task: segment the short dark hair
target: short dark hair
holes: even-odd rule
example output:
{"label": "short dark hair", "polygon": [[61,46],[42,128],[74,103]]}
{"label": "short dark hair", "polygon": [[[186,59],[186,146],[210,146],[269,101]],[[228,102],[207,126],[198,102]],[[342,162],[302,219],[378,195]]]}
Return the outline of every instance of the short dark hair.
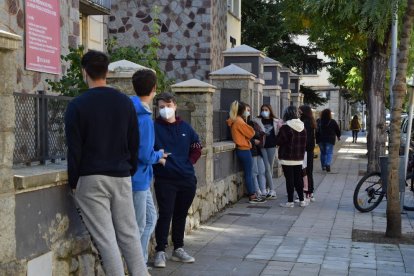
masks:
{"label": "short dark hair", "polygon": [[81,60],[81,64],[82,68],[86,71],[87,74],[92,80],[105,79],[108,70],[109,60],[108,56],[104,53],[99,51],[94,50],[90,50],[85,54],[84,54]]}
{"label": "short dark hair", "polygon": [[157,83],[157,79],[156,75],[154,71],[150,69],[143,69],[135,72],[132,77],[132,82],[135,92],[138,96],[149,96],[152,91]]}
{"label": "short dark hair", "polygon": [[164,92],[160,94],[156,97],[156,103],[158,106],[158,102],[161,100],[163,100],[165,102],[169,103],[174,102],[172,103],[176,104],[176,100],[173,94],[166,92]]}
{"label": "short dark hair", "polygon": [[298,111],[297,107],[293,106],[289,106],[285,109],[283,117],[283,121],[286,121],[284,122],[294,119],[298,119]]}

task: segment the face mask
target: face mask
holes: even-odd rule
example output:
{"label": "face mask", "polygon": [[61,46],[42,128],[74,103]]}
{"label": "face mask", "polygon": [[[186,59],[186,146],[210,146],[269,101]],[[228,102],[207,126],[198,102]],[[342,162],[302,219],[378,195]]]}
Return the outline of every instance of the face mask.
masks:
{"label": "face mask", "polygon": [[161,109],[160,110],[160,116],[165,119],[167,120],[171,118],[175,115],[175,110],[173,108],[165,107]]}
{"label": "face mask", "polygon": [[261,114],[263,117],[268,118],[270,114],[269,115],[269,111],[262,111]]}
{"label": "face mask", "polygon": [[248,111],[244,111],[244,115],[243,113],[244,117],[248,118],[246,117],[250,116],[250,112]]}

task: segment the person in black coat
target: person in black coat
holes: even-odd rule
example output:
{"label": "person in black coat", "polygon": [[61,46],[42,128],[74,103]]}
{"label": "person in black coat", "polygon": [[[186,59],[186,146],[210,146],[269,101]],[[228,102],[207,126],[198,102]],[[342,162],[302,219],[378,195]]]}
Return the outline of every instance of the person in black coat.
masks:
{"label": "person in black coat", "polygon": [[307,135],[306,149],[307,155],[307,162],[306,173],[308,180],[308,190],[304,192],[311,202],[315,200],[313,195],[314,191],[313,168],[314,151],[315,145],[315,136],[316,122],[313,116],[311,106],[303,105],[298,108],[301,114],[300,119],[304,124]]}
{"label": "person in black coat", "polygon": [[326,109],[321,112],[320,120],[319,118],[317,122],[316,137],[316,141],[318,144],[321,152],[320,157],[322,169],[330,173],[330,168],[333,156],[333,150],[336,140],[336,139],[340,140],[341,133],[338,125],[336,121],[332,117],[330,109]]}

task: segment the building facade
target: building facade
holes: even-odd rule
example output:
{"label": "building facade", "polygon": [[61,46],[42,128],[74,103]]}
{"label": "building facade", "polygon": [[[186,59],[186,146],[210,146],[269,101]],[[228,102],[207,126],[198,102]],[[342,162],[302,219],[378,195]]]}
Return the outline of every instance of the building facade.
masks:
{"label": "building facade", "polygon": [[159,60],[161,68],[166,72],[168,77],[180,81],[195,78],[206,81],[210,72],[223,67],[223,57],[222,52],[229,47],[240,45],[241,22],[240,17],[241,1],[205,0],[192,1],[188,0],[165,0],[141,1],[113,0],[108,26],[109,38],[117,38],[119,46],[131,46],[142,47],[149,44],[152,23],[156,20],[161,27],[159,37],[161,44],[159,52]]}

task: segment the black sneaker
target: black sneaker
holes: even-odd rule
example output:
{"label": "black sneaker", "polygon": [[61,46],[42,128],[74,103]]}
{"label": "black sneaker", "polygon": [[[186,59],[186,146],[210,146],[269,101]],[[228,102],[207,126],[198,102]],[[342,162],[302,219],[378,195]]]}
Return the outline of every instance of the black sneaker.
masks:
{"label": "black sneaker", "polygon": [[331,171],[330,166],[326,166],[326,171],[329,172]]}
{"label": "black sneaker", "polygon": [[267,202],[265,198],[263,197],[258,197],[254,195],[255,196],[250,196],[249,199],[249,203],[254,204],[258,204]]}

